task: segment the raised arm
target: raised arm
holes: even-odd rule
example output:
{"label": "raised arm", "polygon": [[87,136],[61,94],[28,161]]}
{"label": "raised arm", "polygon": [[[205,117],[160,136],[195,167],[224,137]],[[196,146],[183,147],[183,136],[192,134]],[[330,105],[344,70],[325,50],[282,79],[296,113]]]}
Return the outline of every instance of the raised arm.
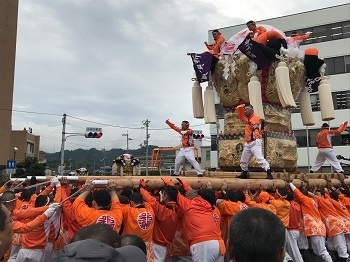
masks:
{"label": "raised arm", "polygon": [[244,105],[241,105],[237,106],[235,110],[237,114],[237,115],[240,120],[241,121],[246,123],[248,121],[247,117],[244,116]]}
{"label": "raised arm", "polygon": [[348,122],[347,120],[346,122],[342,123],[337,129],[333,130],[328,130],[328,134],[331,134],[336,135],[342,133],[347,128]]}
{"label": "raised arm", "polygon": [[169,119],[167,119],[165,123],[171,128],[176,131],[179,132],[181,132],[182,131],[180,127],[176,126],[176,125],[169,121]]}

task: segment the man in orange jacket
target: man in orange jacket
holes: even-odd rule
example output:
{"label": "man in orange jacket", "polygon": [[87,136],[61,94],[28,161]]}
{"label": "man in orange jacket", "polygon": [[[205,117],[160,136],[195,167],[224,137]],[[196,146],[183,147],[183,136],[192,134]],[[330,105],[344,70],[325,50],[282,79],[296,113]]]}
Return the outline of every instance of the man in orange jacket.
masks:
{"label": "man in orange jacket", "polygon": [[186,191],[187,191],[185,196],[179,193],[177,196],[177,202],[180,212],[183,212],[183,224],[186,231],[190,246],[191,255],[194,262],[210,261],[215,262],[223,262],[223,256],[226,251],[219,227],[215,223],[213,216],[211,205],[205,200],[199,196],[196,190],[191,189],[190,185],[183,179],[178,179]]}
{"label": "man in orange jacket", "polygon": [[254,108],[250,103],[246,103],[243,107],[243,105],[236,107],[236,111],[240,120],[245,123],[245,140],[246,142],[241,157],[240,164],[242,171],[242,175],[238,178],[248,179],[248,163],[252,156],[255,156],[257,162],[267,173],[266,179],[273,179],[271,170],[269,164],[262,154],[262,139],[261,120],[254,112]]}
{"label": "man in orange jacket", "polygon": [[225,42],[225,38],[224,37],[218,29],[212,31],[212,35],[215,42],[215,43],[210,45],[206,42],[204,42],[204,43],[211,54],[212,54],[217,58],[219,58],[220,51],[221,45]]}
{"label": "man in orange jacket", "polygon": [[319,151],[316,158],[315,162],[311,168],[310,171],[311,173],[315,172],[320,169],[320,168],[327,159],[330,164],[333,167],[337,173],[344,173],[344,171],[341,166],[339,160],[337,159],[332,147],[331,142],[331,137],[335,135],[339,135],[341,133],[347,128],[348,122],[349,121],[347,121],[343,123],[335,130],[331,130],[330,131],[329,126],[326,122],[322,125],[322,129],[319,132],[316,137],[316,145]]}
{"label": "man in orange jacket", "polygon": [[198,177],[202,177],[203,173],[199,164],[196,160],[195,158],[194,151],[194,145],[193,130],[189,128],[189,124],[190,125],[188,121],[182,121],[181,128],[176,126],[176,125],[169,121],[169,120],[170,119],[166,120],[166,124],[181,135],[181,148],[175,159],[175,166],[174,175],[177,176],[179,175],[180,167],[184,162],[186,159],[189,161],[196,171]]}
{"label": "man in orange jacket", "polygon": [[304,235],[310,239],[312,249],[315,254],[321,257],[324,261],[328,262],[332,262],[332,259],[327,250],[325,245],[326,229],[325,225],[322,221],[317,202],[314,199],[307,196],[308,192],[302,192],[291,183],[290,184],[290,189],[293,191],[295,199],[299,202],[302,210],[303,219],[304,227]]}
{"label": "man in orange jacket", "polygon": [[[75,214],[77,222],[83,227],[96,223],[108,224],[112,228],[117,232],[119,232],[121,227],[122,221],[122,208],[117,195],[114,190],[108,191],[104,189],[95,190],[93,194],[93,203],[91,208],[86,205],[85,200],[92,190],[93,190],[94,186],[91,179],[87,179],[84,186],[84,190],[76,199],[73,204],[73,213]],[[112,183],[112,180],[107,183]]]}
{"label": "man in orange jacket", "polygon": [[141,186],[140,191],[145,201],[150,204],[153,210],[155,215],[155,219],[153,233],[153,240],[154,262],[164,262],[166,258],[167,250],[167,246],[172,244],[172,240],[174,239],[178,221],[178,215],[177,211],[176,202],[178,191],[174,186],[165,186],[160,192],[160,197],[159,201],[153,196],[145,189],[142,187],[145,187],[145,181],[141,180],[140,183]]}

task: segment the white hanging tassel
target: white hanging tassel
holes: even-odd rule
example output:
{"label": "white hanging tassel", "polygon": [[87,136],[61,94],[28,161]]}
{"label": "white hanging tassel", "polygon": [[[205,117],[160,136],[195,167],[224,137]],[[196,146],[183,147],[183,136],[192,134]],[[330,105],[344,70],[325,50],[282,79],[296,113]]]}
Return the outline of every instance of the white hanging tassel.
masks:
{"label": "white hanging tassel", "polygon": [[318,89],[319,93],[319,97],[321,113],[321,117],[322,121],[327,121],[335,119],[335,115],[333,101],[331,92],[331,88],[326,78],[321,76],[322,80],[320,82]]}
{"label": "white hanging tassel", "polygon": [[261,85],[257,76],[253,76],[250,78],[250,82],[248,83],[249,101],[251,105],[252,105],[254,109],[254,113],[259,116],[260,119],[265,119],[264,114],[262,102]]}
{"label": "white hanging tassel", "polygon": [[193,114],[194,118],[200,118],[198,119],[204,118],[204,109],[203,105],[202,88],[198,81],[194,81],[194,83],[192,89],[192,96]]}
{"label": "white hanging tassel", "polygon": [[292,94],[289,75],[289,69],[286,64],[285,62],[281,61],[278,64],[277,69],[276,67],[275,72],[277,87],[277,92],[282,106],[285,107],[296,107],[296,105]]}
{"label": "white hanging tassel", "polygon": [[204,115],[205,123],[208,124],[215,124],[217,121],[216,114],[214,97],[214,93],[212,83],[212,81],[210,80],[206,89],[204,92]]}
{"label": "white hanging tassel", "polygon": [[310,94],[305,87],[300,94],[299,97],[299,99],[300,111],[303,125],[306,126],[311,126],[315,125],[311,104]]}

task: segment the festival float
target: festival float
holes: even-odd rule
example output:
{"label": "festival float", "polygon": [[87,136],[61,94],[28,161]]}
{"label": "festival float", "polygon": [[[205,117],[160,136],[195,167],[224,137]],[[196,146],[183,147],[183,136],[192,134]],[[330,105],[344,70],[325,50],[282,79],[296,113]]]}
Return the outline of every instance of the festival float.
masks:
{"label": "festival float", "polygon": [[[214,55],[210,52],[198,53],[188,53],[192,60],[196,76],[193,80],[192,94],[193,114],[194,118],[203,118],[206,124],[217,124],[214,99],[214,89],[225,111],[224,118],[224,132],[218,135],[218,170],[205,172],[203,178],[197,178],[195,172],[184,171],[180,174],[186,177],[186,181],[195,189],[211,188],[215,190],[226,189],[238,190],[249,185],[250,189],[257,190],[262,186],[268,189],[275,187],[286,187],[290,181],[299,188],[306,183],[308,187],[340,186],[342,182],[349,185],[350,179],[345,179],[344,174],[330,173],[300,173],[297,169],[297,142],[292,130],[291,115],[292,110],[299,104],[303,126],[309,127],[315,124],[311,107],[310,93],[319,92],[322,121],[329,121],[335,118],[330,86],[328,82],[329,77],[325,75],[325,63],[319,56],[317,48],[299,49],[300,42],[308,37],[309,33],[304,36],[286,36],[282,31],[269,25],[256,25],[267,30],[258,34],[245,29],[237,33],[221,45],[220,54]],[[235,178],[240,175],[240,159],[244,144],[244,124],[239,120],[235,111],[236,107],[247,102],[252,104],[255,112],[263,121],[263,152],[273,171],[274,180],[264,180],[265,175],[253,157],[249,164],[250,170],[248,179]],[[129,154],[123,154],[115,159],[112,169],[113,178],[123,187],[137,187],[141,178],[147,180],[150,189],[158,188],[164,186],[160,176],[140,176],[140,162]],[[89,178],[93,179],[94,186],[106,186],[111,176],[72,176],[67,179],[73,183],[83,183]],[[36,178],[44,184],[53,177],[47,176]],[[201,84],[205,82],[209,83],[203,93]],[[21,178],[22,184],[31,178]]]}

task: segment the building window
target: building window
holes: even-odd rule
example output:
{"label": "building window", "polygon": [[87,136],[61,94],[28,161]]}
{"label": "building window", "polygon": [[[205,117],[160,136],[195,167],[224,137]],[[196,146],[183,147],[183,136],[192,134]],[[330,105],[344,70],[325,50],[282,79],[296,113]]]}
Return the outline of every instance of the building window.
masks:
{"label": "building window", "polygon": [[343,37],[342,32],[342,23],[335,23],[330,25],[331,29],[331,34],[332,40],[341,39]]}
{"label": "building window", "polygon": [[210,150],[206,150],[206,161],[210,161],[210,157],[211,151]]}
{"label": "building window", "polygon": [[289,31],[285,32],[286,36],[290,36],[292,32],[296,31],[301,35],[307,32],[312,32],[312,33],[308,39],[301,43],[301,45],[305,45],[314,43],[318,43],[332,40],[349,38],[350,36],[350,21],[342,21],[344,22],[339,22],[330,24],[322,25],[314,27],[299,29]]}
{"label": "building window", "polygon": [[34,143],[30,142],[27,141],[26,150],[26,155],[29,156],[34,156]]}
{"label": "building window", "polygon": [[344,57],[345,65],[345,71],[346,73],[350,73],[350,55],[348,55]]}
{"label": "building window", "polygon": [[346,109],[350,108],[350,92],[348,91],[341,91],[343,92],[338,92],[334,93],[335,95],[334,97],[332,93],[334,105],[335,109]]}
{"label": "building window", "polygon": [[[332,92],[332,96],[333,104],[335,110],[350,109],[350,91],[340,91],[338,92]],[[320,111],[320,105],[319,98],[318,94],[314,93],[310,95],[311,105],[312,111],[317,112],[315,111]],[[293,109],[292,113],[300,113],[300,106],[298,102],[296,102],[297,107]]]}
{"label": "building window", "polygon": [[219,119],[224,119],[224,116],[225,112],[223,107],[222,104],[215,104],[215,108],[217,117]]}
{"label": "building window", "polygon": [[342,28],[343,38],[349,38],[350,36],[350,21],[345,21],[343,22],[342,23]]}
{"label": "building window", "polygon": [[326,41],[331,40],[330,37],[330,33],[331,32],[327,31],[327,27],[323,25],[324,26],[318,26],[313,28],[313,33],[312,31],[311,37],[313,38],[313,42],[316,43],[322,42]]}
{"label": "building window", "polygon": [[218,150],[217,139],[217,135],[212,135],[211,138],[211,151],[216,151]]}
{"label": "building window", "polygon": [[295,130],[294,132],[296,139],[297,143],[297,147],[306,147],[307,145],[306,130]]}
{"label": "building window", "polygon": [[[346,130],[339,135],[332,136],[332,146],[348,146],[350,143],[349,144],[350,138],[350,130],[349,126]],[[296,137],[297,143],[297,147],[307,147],[307,143],[306,130],[295,130],[294,133]],[[320,131],[320,127],[319,129],[310,129],[308,130],[309,138],[308,136],[309,142],[309,146],[312,147],[316,147],[316,137],[319,131]],[[337,127],[336,125],[335,127],[331,127],[331,129],[336,129]]]}
{"label": "building window", "polygon": [[324,60],[325,64],[326,62],[326,66],[325,75],[331,75],[335,74],[335,71],[334,58],[327,58],[325,59]]}
{"label": "building window", "polygon": [[338,74],[345,73],[345,65],[344,56],[339,56],[341,57],[334,57],[334,74]]}

